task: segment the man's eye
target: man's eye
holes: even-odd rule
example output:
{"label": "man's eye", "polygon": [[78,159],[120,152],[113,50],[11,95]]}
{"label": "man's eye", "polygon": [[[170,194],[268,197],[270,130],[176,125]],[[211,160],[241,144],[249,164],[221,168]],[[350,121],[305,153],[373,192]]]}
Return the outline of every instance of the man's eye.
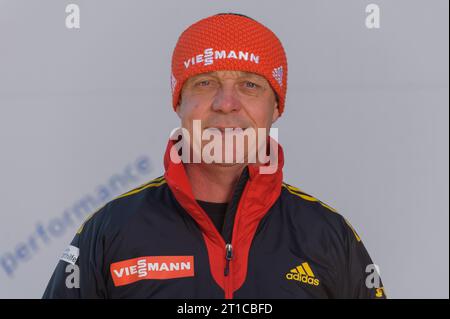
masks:
{"label": "man's eye", "polygon": [[258,86],[257,84],[249,81],[246,81],[245,84],[246,87],[249,88],[257,88]]}
{"label": "man's eye", "polygon": [[208,80],[205,80],[197,82],[197,86],[208,86],[210,85],[210,81]]}

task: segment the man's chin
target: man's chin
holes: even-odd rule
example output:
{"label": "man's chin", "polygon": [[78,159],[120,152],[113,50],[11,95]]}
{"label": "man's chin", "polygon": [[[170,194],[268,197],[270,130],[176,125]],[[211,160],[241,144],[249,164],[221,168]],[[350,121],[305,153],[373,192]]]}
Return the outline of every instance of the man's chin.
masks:
{"label": "man's chin", "polygon": [[246,163],[239,163],[235,162],[233,163],[209,163],[211,164],[204,163],[207,165],[211,165],[224,168],[231,167],[240,166],[244,166],[248,164]]}

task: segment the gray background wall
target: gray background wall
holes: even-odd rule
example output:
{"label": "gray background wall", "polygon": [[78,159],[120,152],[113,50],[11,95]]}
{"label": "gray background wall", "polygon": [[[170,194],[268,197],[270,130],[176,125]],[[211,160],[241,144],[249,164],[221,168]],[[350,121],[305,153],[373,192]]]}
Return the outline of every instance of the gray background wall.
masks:
{"label": "gray background wall", "polygon": [[[286,113],[276,124],[287,159],[284,180],[305,190],[337,209],[352,222],[381,271],[387,294],[393,298],[448,298],[449,269],[448,88],[448,0],[418,1],[309,0],[295,1],[85,1],[42,1],[0,0],[0,218],[0,298],[39,298],[62,251],[72,238],[82,219],[70,218],[87,197],[95,195],[99,187],[108,188],[111,197],[162,174],[162,156],[169,133],[179,123],[170,106],[170,57],[178,35],[194,21],[219,12],[230,11],[247,14],[270,27],[283,42],[288,55],[289,73]],[[373,1],[381,8],[381,29],[370,30],[365,27],[365,6]],[[77,3],[81,11],[81,29],[71,31],[65,27],[65,5]],[[99,202],[87,206],[82,214],[92,210]],[[111,187],[118,177],[121,186]]]}

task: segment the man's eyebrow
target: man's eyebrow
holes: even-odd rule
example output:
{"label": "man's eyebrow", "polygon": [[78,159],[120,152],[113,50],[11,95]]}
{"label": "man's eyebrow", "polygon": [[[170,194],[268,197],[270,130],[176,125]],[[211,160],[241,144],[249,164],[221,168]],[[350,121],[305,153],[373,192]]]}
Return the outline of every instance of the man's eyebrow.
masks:
{"label": "man's eyebrow", "polygon": [[261,80],[265,78],[263,77],[262,76],[255,73],[253,73],[247,72],[249,73],[244,73],[239,77],[245,77],[250,78],[261,79]]}
{"label": "man's eyebrow", "polygon": [[191,81],[199,78],[208,76],[217,77],[217,73],[214,71],[210,72],[209,72],[198,74],[189,78],[188,81]]}
{"label": "man's eyebrow", "polygon": [[[239,79],[246,78],[262,80],[264,79],[264,77],[258,74],[251,72],[242,72],[242,70],[240,75],[236,78]],[[199,78],[204,77],[210,77],[219,78],[217,71],[210,71],[212,72],[207,72],[195,75],[195,76],[189,78],[188,81],[194,81]]]}

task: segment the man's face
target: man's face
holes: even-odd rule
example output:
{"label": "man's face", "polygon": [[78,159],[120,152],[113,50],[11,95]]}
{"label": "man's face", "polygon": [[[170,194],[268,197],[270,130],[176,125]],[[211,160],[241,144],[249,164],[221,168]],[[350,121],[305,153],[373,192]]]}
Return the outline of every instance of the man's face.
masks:
{"label": "man's face", "polygon": [[[254,73],[238,71],[217,71],[193,76],[184,83],[181,93],[180,103],[177,107],[176,111],[181,120],[182,127],[188,130],[192,138],[193,134],[193,120],[201,120],[201,131],[210,128],[240,128],[244,129],[253,128],[257,133],[259,128],[265,128],[268,135],[271,125],[279,118],[278,105],[275,95],[268,81],[263,77]],[[209,142],[204,140],[202,147]]]}

